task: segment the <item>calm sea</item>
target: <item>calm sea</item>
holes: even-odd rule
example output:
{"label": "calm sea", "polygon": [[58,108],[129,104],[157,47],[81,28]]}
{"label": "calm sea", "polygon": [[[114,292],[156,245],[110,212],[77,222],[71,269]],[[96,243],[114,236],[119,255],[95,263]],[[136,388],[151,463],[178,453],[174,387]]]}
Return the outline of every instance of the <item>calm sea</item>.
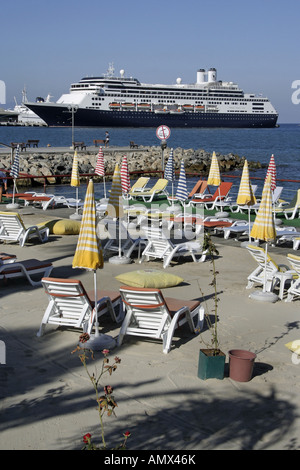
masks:
{"label": "calm sea", "polygon": [[[279,128],[267,129],[227,129],[223,128],[217,129],[171,129],[171,134],[168,140],[168,146],[175,148],[180,147],[186,149],[203,149],[209,152],[215,151],[224,154],[233,153],[246,158],[250,161],[258,161],[265,165],[268,165],[271,155],[274,154],[278,179],[291,180],[298,180],[298,182],[280,182],[276,184],[284,186],[284,197],[290,199],[291,195],[290,191],[294,191],[300,187],[300,124],[281,124]],[[140,145],[149,146],[159,146],[160,142],[156,135],[156,128],[74,128],[74,141],[83,141],[88,145],[93,145],[93,139],[104,139],[105,131],[110,132],[110,146],[128,146],[131,140]],[[0,142],[5,143],[25,141],[29,139],[39,139],[41,148],[49,144],[53,147],[58,146],[70,146],[72,141],[72,128],[8,127],[0,126]],[[264,179],[266,172],[266,168],[250,172],[250,176]],[[59,193],[67,189],[52,186],[47,188],[47,192]],[[194,183],[191,179],[189,186]],[[240,184],[237,180],[234,185]],[[253,183],[260,185],[259,181]],[[73,187],[70,192],[75,192]]]}

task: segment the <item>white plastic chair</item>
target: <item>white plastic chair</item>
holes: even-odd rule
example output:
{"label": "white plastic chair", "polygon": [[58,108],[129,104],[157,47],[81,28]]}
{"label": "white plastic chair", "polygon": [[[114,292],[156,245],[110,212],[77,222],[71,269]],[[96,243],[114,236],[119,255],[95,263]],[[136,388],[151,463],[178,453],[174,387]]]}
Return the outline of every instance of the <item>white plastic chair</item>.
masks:
{"label": "white plastic chair", "polygon": [[[173,243],[163,232],[162,228],[150,226],[143,229],[148,242],[146,247],[142,253],[140,263],[146,259],[147,261],[151,258],[163,260],[163,267],[164,269],[168,267],[173,258],[176,258],[184,256],[191,256],[194,262],[205,262],[207,252],[202,250],[200,242],[196,241],[192,241],[177,243]],[[200,256],[200,260],[197,260],[196,255]]]}
{"label": "white plastic chair", "polygon": [[41,278],[45,276],[49,276],[53,268],[52,263],[45,261],[41,261],[34,259],[29,259],[22,261],[12,260],[15,262],[6,263],[0,265],[0,280],[14,279],[19,278],[25,277],[29,282],[33,286],[41,286],[41,280],[36,280],[31,277],[38,274]]}
{"label": "white plastic chair", "polygon": [[166,188],[168,184],[168,180],[167,180],[163,178],[157,180],[153,187],[142,191],[136,192],[135,194],[131,194],[131,195],[133,199],[142,198],[144,202],[152,202],[157,195],[164,194],[166,197],[168,194]]}
{"label": "white plastic chair", "polygon": [[195,300],[189,301],[170,298],[165,298],[159,289],[151,289],[122,286],[120,292],[126,312],[124,320],[122,324],[118,338],[118,346],[122,344],[125,335],[129,335],[149,338],[163,341],[163,353],[169,353],[174,334],[174,330],[187,322],[192,332],[196,333],[202,329],[204,318],[204,310],[199,301]]}
{"label": "white plastic chair", "polygon": [[49,236],[49,228],[44,226],[43,224],[27,227],[26,228],[19,214],[12,212],[0,212],[0,240],[6,241],[19,242],[20,246],[24,246],[25,242],[35,237],[37,237],[42,243],[47,241]]}
{"label": "white plastic chair", "polygon": [[267,252],[267,255],[263,248],[249,244],[247,248],[250,254],[258,264],[258,265],[251,274],[247,278],[248,282],[246,289],[252,288],[255,283],[265,286],[265,292],[273,292],[275,287],[279,284],[279,296],[281,300],[284,294],[285,284],[288,280],[290,282],[293,278],[293,274],[287,265],[281,264],[277,264]]}
{"label": "white plastic chair", "polygon": [[275,210],[275,213],[280,214],[280,213],[284,214],[285,218],[290,220],[295,218],[298,212],[298,217],[300,217],[300,189],[298,189],[298,190],[294,197],[290,203],[286,203],[284,202],[278,205]]}
{"label": "white plastic chair", "polygon": [[[249,223],[246,221],[242,220],[238,220],[234,222],[233,222],[231,226],[227,227],[219,228],[218,231],[223,231],[224,235],[224,239],[229,239],[230,234],[235,236],[237,240],[243,235],[245,234],[249,235]],[[250,231],[253,225],[253,222],[251,222],[250,225]]]}
{"label": "white plastic chair", "polygon": [[[59,326],[64,326],[76,328],[82,328],[84,332],[91,333],[94,323],[96,319],[94,311],[94,302],[91,295],[86,292],[80,280],[72,280],[46,277],[41,280],[49,301],[49,302],[43,317],[37,336],[42,336],[44,332],[46,324],[51,324]],[[123,317],[123,311],[119,292],[107,291],[99,291],[97,305],[97,316],[99,317],[109,312],[113,321],[118,322],[122,321]],[[119,308],[118,315],[114,310]]]}
{"label": "white plastic chair", "polygon": [[290,287],[287,292],[287,295],[286,302],[291,302],[296,297],[300,298],[300,256],[298,256],[291,254],[287,254],[287,258],[293,270],[294,274],[294,278],[292,283]]}
{"label": "white plastic chair", "polygon": [[[136,238],[132,237],[128,230],[123,221],[118,221],[107,218],[108,219],[102,219],[101,224],[105,224],[109,235],[109,237],[103,247],[103,254],[105,255],[112,252],[117,252],[121,251],[121,255],[130,258],[134,251],[138,250],[138,258],[140,258],[140,254],[141,246],[146,246],[146,240],[140,236]],[[120,231],[120,226],[121,228],[121,234]]]}

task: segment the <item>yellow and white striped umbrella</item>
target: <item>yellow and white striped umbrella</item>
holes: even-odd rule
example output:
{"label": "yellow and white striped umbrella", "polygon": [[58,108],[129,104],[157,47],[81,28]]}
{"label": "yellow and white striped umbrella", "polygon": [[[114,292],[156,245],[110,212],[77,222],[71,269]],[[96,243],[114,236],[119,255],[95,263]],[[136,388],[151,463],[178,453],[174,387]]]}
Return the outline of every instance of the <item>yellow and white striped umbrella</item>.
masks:
{"label": "yellow and white striped umbrella", "polygon": [[221,179],[219,165],[215,152],[213,152],[210,169],[207,182],[208,185],[219,186],[221,183]]}
{"label": "yellow and white striped umbrella", "polygon": [[74,153],[72,169],[71,178],[71,186],[74,187],[78,187],[80,186],[80,182],[78,164],[78,158],[77,151],[74,152]]}
{"label": "yellow and white striped umbrella", "polygon": [[75,254],[72,265],[73,268],[78,268],[96,271],[94,270],[103,268],[104,263],[103,260],[103,254],[100,240],[97,236],[96,229],[96,212],[94,194],[94,185],[92,180],[90,179],[86,193],[80,230]]}
{"label": "yellow and white striped umbrella", "polygon": [[237,204],[242,205],[246,205],[250,206],[254,204],[255,204],[256,200],[252,190],[252,187],[250,182],[249,173],[248,163],[247,160],[245,160],[238,194],[237,199]]}
{"label": "yellow and white striped umbrella", "polygon": [[106,213],[109,216],[115,218],[123,218],[124,214],[122,199],[122,190],[120,170],[118,164],[116,164],[113,177],[112,182],[111,190]]}
{"label": "yellow and white striped umbrella", "polygon": [[251,237],[268,242],[276,239],[276,231],[274,222],[274,218],[272,212],[272,202],[271,179],[271,175],[268,175],[264,185],[260,206],[251,231]]}

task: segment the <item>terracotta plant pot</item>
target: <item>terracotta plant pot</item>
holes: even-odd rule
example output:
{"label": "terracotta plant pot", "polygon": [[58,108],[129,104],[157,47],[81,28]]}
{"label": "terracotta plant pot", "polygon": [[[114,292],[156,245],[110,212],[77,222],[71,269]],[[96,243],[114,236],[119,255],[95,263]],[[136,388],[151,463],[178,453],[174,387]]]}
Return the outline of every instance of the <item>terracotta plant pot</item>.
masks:
{"label": "terracotta plant pot", "polygon": [[256,359],[256,354],[249,351],[236,349],[237,350],[229,350],[229,377],[234,380],[240,382],[247,382],[251,380],[253,372],[255,357]]}
{"label": "terracotta plant pot", "polygon": [[216,355],[213,354],[214,350],[212,349],[201,349],[199,352],[198,373],[198,377],[203,380],[210,379],[208,378],[213,378],[222,380],[224,377],[224,372],[226,355],[221,351]]}

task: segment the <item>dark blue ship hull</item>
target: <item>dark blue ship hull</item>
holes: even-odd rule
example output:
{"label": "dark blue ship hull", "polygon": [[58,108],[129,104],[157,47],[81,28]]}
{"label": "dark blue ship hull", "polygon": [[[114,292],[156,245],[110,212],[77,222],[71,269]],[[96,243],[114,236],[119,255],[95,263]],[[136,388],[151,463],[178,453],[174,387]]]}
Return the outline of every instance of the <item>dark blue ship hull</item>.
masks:
{"label": "dark blue ship hull", "polygon": [[[172,128],[201,128],[205,127],[252,128],[268,128],[275,127],[277,123],[278,115],[262,114],[228,114],[196,112],[174,113],[156,113],[149,111],[120,111],[116,110],[108,111],[80,108],[74,113],[74,127],[157,127],[162,124],[166,125]],[[72,116],[70,110],[65,106],[61,106],[53,104],[27,103],[25,104],[51,127],[66,126],[72,126]]]}

